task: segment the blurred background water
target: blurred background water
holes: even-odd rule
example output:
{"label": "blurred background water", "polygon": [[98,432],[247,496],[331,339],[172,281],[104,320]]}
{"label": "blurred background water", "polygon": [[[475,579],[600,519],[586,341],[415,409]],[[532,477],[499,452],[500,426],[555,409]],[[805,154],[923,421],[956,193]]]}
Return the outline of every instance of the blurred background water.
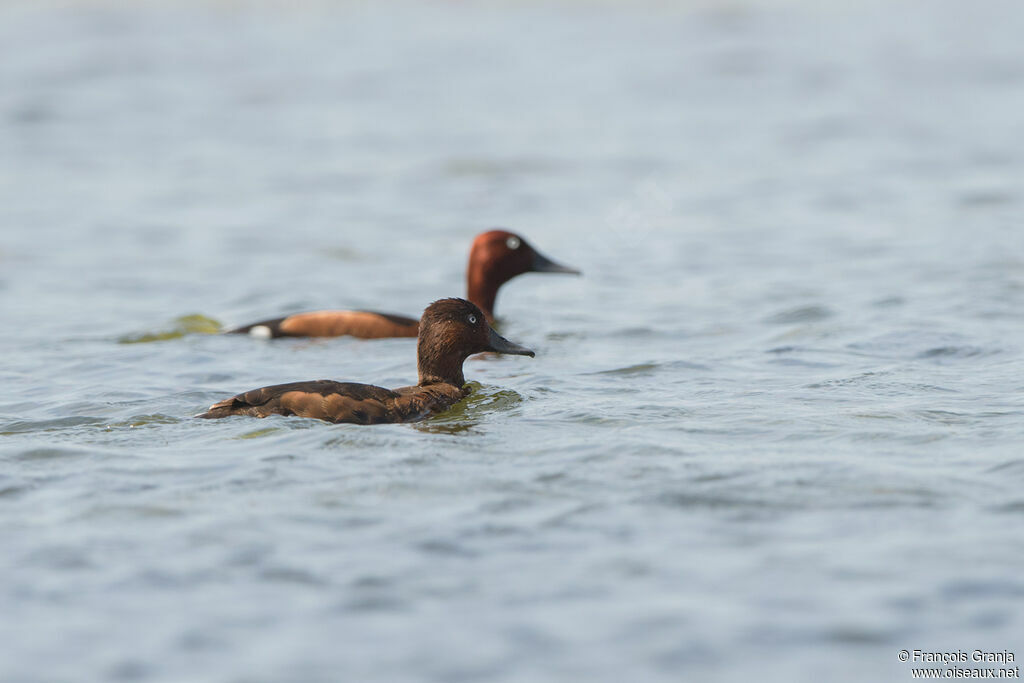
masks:
{"label": "blurred background water", "polygon": [[[701,3],[233,3],[4,2],[0,9],[0,681],[338,681],[909,680],[898,649],[1015,649],[1023,639],[1024,256],[1020,237],[1024,124],[1024,5],[1010,1],[779,2]],[[415,315],[434,298],[463,294],[465,258],[473,234],[498,224],[519,231],[550,257],[583,269],[584,278],[526,275],[505,286],[497,302],[504,335],[537,350],[537,358],[471,358],[465,369],[478,391],[466,404],[425,423],[367,428],[294,419],[198,421],[189,417],[219,398],[269,383],[326,377],[396,386],[416,378],[411,340],[260,341],[201,332],[303,309],[361,307]]]}

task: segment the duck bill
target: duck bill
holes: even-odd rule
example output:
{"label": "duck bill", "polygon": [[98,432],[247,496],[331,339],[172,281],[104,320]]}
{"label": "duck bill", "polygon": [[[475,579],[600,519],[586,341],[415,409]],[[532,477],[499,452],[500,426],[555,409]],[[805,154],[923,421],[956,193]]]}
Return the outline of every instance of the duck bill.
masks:
{"label": "duck bill", "polygon": [[520,355],[534,357],[535,353],[531,350],[513,343],[504,338],[498,334],[491,328],[489,331],[489,345],[487,350],[505,354]]}
{"label": "duck bill", "polygon": [[549,259],[545,256],[538,252],[534,251],[532,266],[531,270],[535,272],[554,273],[559,273],[579,275],[582,273],[579,270],[560,264]]}

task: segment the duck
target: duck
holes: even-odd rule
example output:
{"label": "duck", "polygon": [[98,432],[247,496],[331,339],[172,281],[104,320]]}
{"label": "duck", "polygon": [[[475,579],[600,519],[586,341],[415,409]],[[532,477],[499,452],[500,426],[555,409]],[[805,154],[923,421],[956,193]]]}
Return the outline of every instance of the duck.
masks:
{"label": "duck", "polygon": [[489,324],[481,308],[469,301],[457,298],[446,298],[434,302],[426,308],[420,320],[417,347],[418,383],[413,386],[392,389],[366,384],[328,380],[303,381],[274,385],[248,391],[218,402],[196,417],[207,419],[242,415],[262,418],[272,415],[308,417],[335,423],[350,423],[363,425],[417,421],[445,410],[470,394],[463,372],[463,363],[470,355],[487,352],[535,357],[534,351],[504,339]]}
{"label": "duck", "polygon": [[[488,323],[494,323],[494,308],[498,290],[502,284],[521,274],[529,272],[574,274],[579,275],[580,271],[553,261],[538,251],[521,236],[503,229],[494,229],[478,234],[472,243],[467,269],[467,299],[479,307]],[[247,334],[262,338],[299,337],[327,337],[350,336],[367,339],[402,337],[417,337],[419,320],[411,317],[367,310],[318,310],[265,320],[228,330],[226,334]]]}

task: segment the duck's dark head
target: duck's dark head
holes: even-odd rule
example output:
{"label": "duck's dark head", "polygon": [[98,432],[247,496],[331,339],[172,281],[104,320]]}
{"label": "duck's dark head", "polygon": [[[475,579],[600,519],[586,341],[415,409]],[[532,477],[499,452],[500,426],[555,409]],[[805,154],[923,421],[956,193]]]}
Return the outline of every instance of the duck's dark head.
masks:
{"label": "duck's dark head", "polygon": [[475,238],[470,253],[467,274],[468,296],[475,303],[480,306],[489,320],[493,320],[493,310],[497,292],[500,285],[518,275],[529,272],[580,274],[578,270],[554,262],[536,250],[522,237],[514,233],[499,229],[495,229],[480,234]]}
{"label": "duck's dark head", "polygon": [[491,329],[482,311],[471,302],[456,297],[436,301],[428,306],[421,317],[417,344],[419,385],[447,383],[460,387],[466,383],[462,371],[463,361],[472,354],[490,351],[508,354],[534,356],[534,352],[505,339]]}

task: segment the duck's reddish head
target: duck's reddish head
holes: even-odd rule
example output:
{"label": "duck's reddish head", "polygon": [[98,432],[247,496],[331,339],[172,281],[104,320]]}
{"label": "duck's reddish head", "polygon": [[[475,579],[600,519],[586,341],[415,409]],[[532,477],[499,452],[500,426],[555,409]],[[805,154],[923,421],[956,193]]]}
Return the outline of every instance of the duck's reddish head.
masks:
{"label": "duck's reddish head", "polygon": [[419,385],[446,383],[461,387],[465,382],[462,370],[463,361],[472,354],[490,351],[507,354],[535,356],[533,351],[508,341],[491,329],[482,311],[471,302],[456,297],[436,301],[426,308],[420,320],[417,346]]}
{"label": "duck's reddish head", "polygon": [[482,309],[489,321],[493,320],[493,311],[498,288],[504,283],[516,276],[528,272],[580,274],[578,270],[554,262],[536,250],[522,237],[514,233],[499,229],[495,229],[479,234],[475,239],[471,248],[467,270],[467,285],[468,297]]}

